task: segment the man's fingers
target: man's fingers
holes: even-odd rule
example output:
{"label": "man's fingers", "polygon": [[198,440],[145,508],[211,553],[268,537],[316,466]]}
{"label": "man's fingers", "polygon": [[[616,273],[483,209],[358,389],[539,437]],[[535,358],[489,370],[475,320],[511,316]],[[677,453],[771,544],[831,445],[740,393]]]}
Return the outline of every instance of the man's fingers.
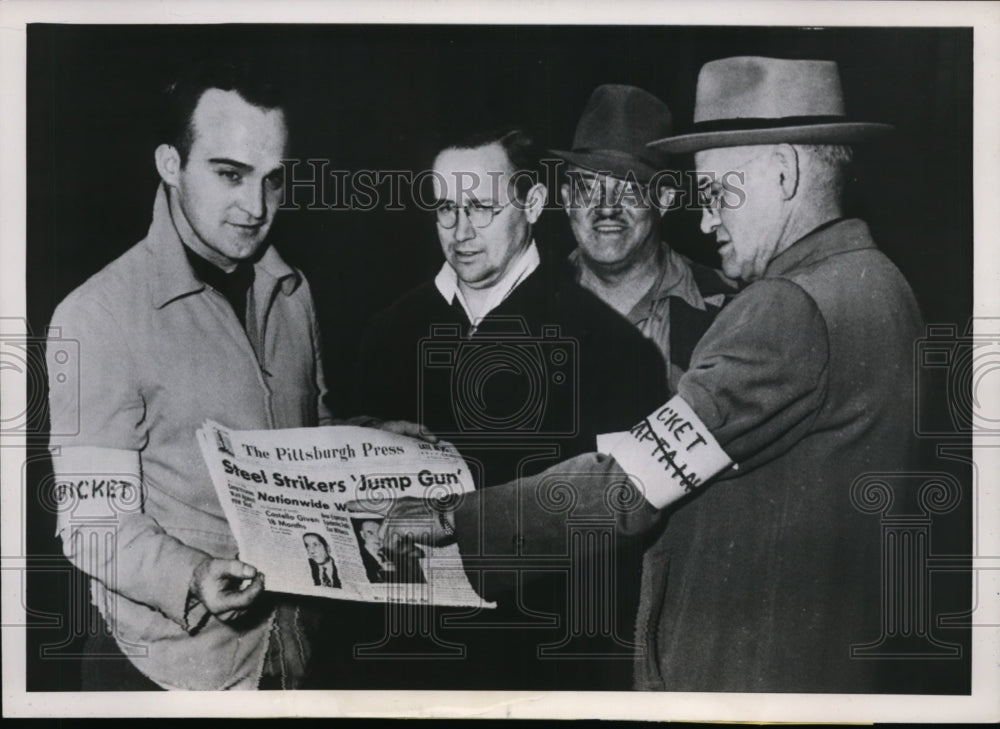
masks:
{"label": "man's fingers", "polygon": [[412,424],[406,421],[394,420],[386,421],[382,424],[382,429],[396,434],[412,436],[416,435],[413,431]]}
{"label": "man's fingers", "polygon": [[247,579],[256,577],[259,574],[255,567],[236,559],[231,560],[219,559],[215,559],[209,566],[209,574],[214,578],[230,577],[238,579]]}
{"label": "man's fingers", "polygon": [[390,519],[396,522],[404,520],[411,520],[423,518],[428,518],[430,514],[430,509],[427,500],[413,497],[403,497],[397,499],[392,505],[390,515]]}
{"label": "man's fingers", "polygon": [[395,524],[390,524],[386,530],[386,535],[383,541],[383,548],[389,552],[395,554],[405,554],[409,549],[413,538],[408,527],[404,526],[401,527]]}
{"label": "man's fingers", "polygon": [[399,533],[387,519],[383,524],[381,531],[382,548],[390,552],[397,552],[397,546],[401,538]]}
{"label": "man's fingers", "polygon": [[250,606],[263,590],[263,580],[262,575],[258,574],[247,587],[241,590],[229,590],[220,592],[215,599],[213,613],[217,615],[224,612],[244,609]]}
{"label": "man's fingers", "polygon": [[216,617],[223,622],[229,622],[234,620],[242,616],[245,611],[241,610],[230,610],[217,614]]}
{"label": "man's fingers", "polygon": [[254,567],[239,560],[213,559],[204,564],[204,570],[198,581],[197,594],[207,609],[214,615],[225,620],[234,618],[229,613],[249,607],[264,589],[264,575],[258,571]]}
{"label": "man's fingers", "polygon": [[382,425],[382,429],[394,433],[422,439],[430,443],[437,443],[439,438],[429,431],[422,425],[408,421],[398,420],[385,421]]}
{"label": "man's fingers", "polygon": [[415,436],[420,438],[429,443],[434,444],[438,443],[439,439],[435,434],[431,432],[423,425],[416,425],[417,433]]}
{"label": "man's fingers", "polygon": [[429,543],[433,541],[434,530],[432,517],[428,515],[426,507],[422,505],[416,510],[418,505],[414,505],[413,510],[404,508],[404,514],[399,514],[395,509],[392,516],[383,523],[383,547],[395,553],[406,553],[412,551],[414,543]]}

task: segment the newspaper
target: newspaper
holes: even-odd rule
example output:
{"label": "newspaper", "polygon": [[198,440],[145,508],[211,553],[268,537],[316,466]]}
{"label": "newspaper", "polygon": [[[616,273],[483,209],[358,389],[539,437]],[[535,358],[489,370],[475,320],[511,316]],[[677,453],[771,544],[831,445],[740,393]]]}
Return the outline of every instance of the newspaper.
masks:
{"label": "newspaper", "polygon": [[[264,573],[267,590],[358,601],[496,607],[478,596],[467,579],[457,544],[441,547],[415,546],[396,554],[383,549],[380,528],[395,498],[401,496],[453,500],[474,489],[468,466],[451,444],[428,442],[375,429],[347,426],[273,430],[235,431],[208,420],[196,435],[239,549],[239,558]],[[347,508],[351,501],[360,503],[365,512]],[[426,519],[437,518],[430,507]]]}

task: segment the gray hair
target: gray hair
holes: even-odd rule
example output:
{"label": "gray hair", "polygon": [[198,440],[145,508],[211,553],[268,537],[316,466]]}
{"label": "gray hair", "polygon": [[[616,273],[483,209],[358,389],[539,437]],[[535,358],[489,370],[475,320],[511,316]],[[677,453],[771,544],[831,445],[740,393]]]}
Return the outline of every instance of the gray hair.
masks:
{"label": "gray hair", "polygon": [[810,186],[816,189],[824,189],[835,194],[839,197],[851,175],[854,156],[853,148],[846,145],[795,145],[800,154],[804,154],[810,161],[808,165],[810,172]]}

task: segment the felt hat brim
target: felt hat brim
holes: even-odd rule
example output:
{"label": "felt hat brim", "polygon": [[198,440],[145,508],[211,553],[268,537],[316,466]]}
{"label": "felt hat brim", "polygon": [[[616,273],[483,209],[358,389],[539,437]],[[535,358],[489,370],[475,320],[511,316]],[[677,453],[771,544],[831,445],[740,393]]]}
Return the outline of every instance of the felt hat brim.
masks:
{"label": "felt hat brim", "polygon": [[880,136],[892,130],[892,125],[867,122],[834,122],[830,123],[789,126],[777,126],[773,128],[735,129],[716,131],[697,132],[672,136],[650,142],[646,146],[674,154],[695,152],[713,148],[785,143],[798,144],[847,144],[864,141]]}
{"label": "felt hat brim", "polygon": [[[652,160],[643,161],[628,153],[614,150],[576,150],[572,151],[556,150],[549,150],[550,153],[575,165],[596,172],[607,173],[614,177],[622,179],[633,178],[640,182],[649,182],[665,165],[658,165]],[[659,153],[651,151],[651,156]]]}

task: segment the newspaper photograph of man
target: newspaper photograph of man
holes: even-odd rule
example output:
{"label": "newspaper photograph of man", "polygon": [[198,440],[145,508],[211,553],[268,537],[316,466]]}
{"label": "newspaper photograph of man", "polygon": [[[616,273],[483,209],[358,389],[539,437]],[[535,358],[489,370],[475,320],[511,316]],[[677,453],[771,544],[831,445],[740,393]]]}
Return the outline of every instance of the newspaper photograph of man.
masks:
{"label": "newspaper photograph of man", "polygon": [[320,534],[313,532],[306,532],[302,537],[307,553],[311,576],[315,585],[336,588],[340,588],[341,584],[337,572],[336,566],[331,556],[327,540]]}

